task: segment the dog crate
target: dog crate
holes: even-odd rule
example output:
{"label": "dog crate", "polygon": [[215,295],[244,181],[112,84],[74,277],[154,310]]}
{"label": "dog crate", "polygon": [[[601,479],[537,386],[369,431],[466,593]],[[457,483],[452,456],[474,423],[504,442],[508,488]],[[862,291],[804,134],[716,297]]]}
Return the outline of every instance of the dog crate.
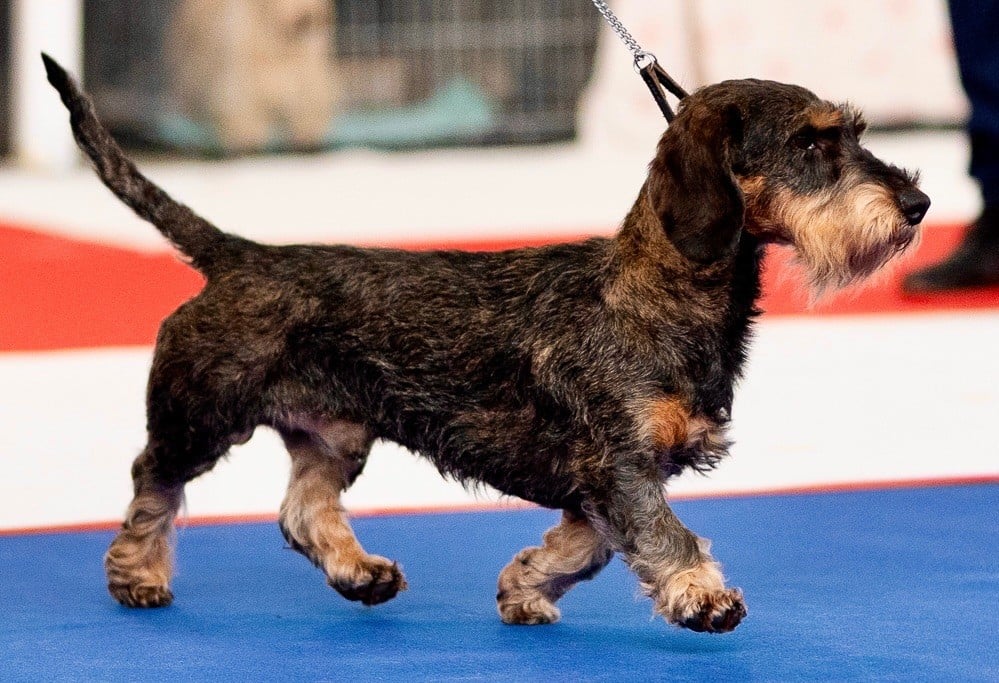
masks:
{"label": "dog crate", "polygon": [[[590,3],[583,0],[322,0],[328,17],[333,100],[327,128],[308,145],[273,132],[264,143],[251,146],[263,149],[358,146],[397,148],[476,144],[551,142],[574,136],[577,101],[593,69],[600,18]],[[85,78],[103,116],[125,140],[194,151],[227,151],[211,129],[179,109],[175,75],[178,69],[171,33],[195,0],[87,0],[85,7]],[[198,63],[221,59],[213,50],[217,41],[208,50],[192,49],[181,53],[180,60],[206,70],[193,82],[208,91],[225,87],[238,93],[252,91],[260,83],[212,82],[229,77]],[[309,0],[268,0],[267,11],[286,7],[290,22],[276,33],[307,30]],[[249,66],[258,76],[273,69],[278,85],[296,82],[294,77],[280,77],[285,55]],[[262,0],[219,0],[218,4],[232,7],[262,5]],[[244,121],[230,121],[229,127],[251,126],[253,106]],[[317,87],[312,89],[298,116],[306,116]],[[288,18],[283,17],[262,22],[272,28]],[[230,23],[225,31],[245,29],[245,24]],[[254,51],[252,39],[236,51]],[[288,99],[296,98],[294,87],[288,87]]]}

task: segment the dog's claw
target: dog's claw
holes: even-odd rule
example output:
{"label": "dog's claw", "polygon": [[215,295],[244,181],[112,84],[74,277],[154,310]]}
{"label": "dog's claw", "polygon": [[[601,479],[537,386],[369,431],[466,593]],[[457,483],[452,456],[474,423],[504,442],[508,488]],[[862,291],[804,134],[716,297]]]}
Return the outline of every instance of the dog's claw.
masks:
{"label": "dog's claw", "polygon": [[741,593],[737,591],[726,591],[713,600],[706,600],[697,612],[676,623],[680,626],[696,632],[721,633],[732,632],[748,614]]}
{"label": "dog's claw", "polygon": [[127,607],[138,608],[155,608],[169,606],[173,600],[173,593],[167,588],[162,586],[144,585],[136,585],[132,586],[118,583],[109,583],[108,588],[111,595],[121,604]]}

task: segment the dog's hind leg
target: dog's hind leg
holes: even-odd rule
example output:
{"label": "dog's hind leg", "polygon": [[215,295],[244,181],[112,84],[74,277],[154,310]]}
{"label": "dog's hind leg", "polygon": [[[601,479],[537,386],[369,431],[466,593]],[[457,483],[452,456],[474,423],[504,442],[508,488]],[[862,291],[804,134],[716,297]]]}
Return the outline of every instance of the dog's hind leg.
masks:
{"label": "dog's hind leg", "polygon": [[182,503],[184,484],[210,470],[232,445],[249,440],[254,425],[247,415],[248,407],[242,393],[227,379],[232,375],[205,369],[219,367],[219,363],[209,363],[210,353],[191,354],[183,345],[170,346],[171,332],[177,325],[165,323],[161,333],[161,344],[154,357],[147,395],[147,445],[132,466],[134,494],[121,529],[104,557],[109,592],[122,604],[133,607],[158,607],[170,604],[173,597],[169,587],[172,570],[172,547],[174,521]]}
{"label": "dog's hind leg", "polygon": [[292,459],[292,472],[286,496],[281,506],[279,522],[283,533],[290,546],[305,556],[326,573],[329,584],[346,598],[370,605],[386,602],[408,586],[397,564],[383,557],[367,554],[354,535],[340,501],[340,494],[351,485],[362,469],[371,445],[371,437],[363,426],[345,421],[334,421],[321,424],[311,424],[305,429],[279,429]]}
{"label": "dog's hind leg", "polygon": [[499,575],[497,603],[500,616],[505,623],[530,625],[552,623],[560,619],[560,612],[554,603],[578,582],[593,578],[613,558],[613,551],[604,538],[582,517],[566,511],[560,523],[545,533],[542,546],[527,548],[518,553]]}
{"label": "dog's hind leg", "polygon": [[149,443],[132,465],[134,496],[128,508],[122,527],[104,557],[109,591],[118,602],[129,607],[159,607],[169,605],[173,598],[169,585],[172,573],[172,547],[174,520],[182,504],[184,484],[213,466],[236,439],[205,439],[187,435],[184,446],[157,438],[151,429]]}
{"label": "dog's hind leg", "polygon": [[132,469],[134,497],[129,506],[122,527],[107,552],[104,560],[109,592],[121,604],[132,607],[157,607],[169,605],[173,598],[169,585],[172,572],[172,556],[171,545],[174,519],[178,512],[183,496],[183,484],[158,482],[154,473],[155,448],[148,446],[134,462]]}

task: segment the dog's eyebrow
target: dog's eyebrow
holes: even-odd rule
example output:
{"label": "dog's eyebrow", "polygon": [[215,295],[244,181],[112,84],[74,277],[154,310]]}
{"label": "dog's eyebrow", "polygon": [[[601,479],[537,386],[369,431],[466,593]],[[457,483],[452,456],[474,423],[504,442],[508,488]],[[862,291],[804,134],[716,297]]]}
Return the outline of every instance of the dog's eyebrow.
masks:
{"label": "dog's eyebrow", "polygon": [[808,113],[807,121],[815,131],[821,131],[835,129],[840,129],[844,123],[844,112],[838,108],[814,110]]}

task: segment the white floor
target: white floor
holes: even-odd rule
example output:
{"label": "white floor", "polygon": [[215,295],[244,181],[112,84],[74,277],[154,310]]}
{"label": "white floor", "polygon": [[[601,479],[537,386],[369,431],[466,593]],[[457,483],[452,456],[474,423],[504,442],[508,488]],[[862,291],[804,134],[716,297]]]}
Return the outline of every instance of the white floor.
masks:
{"label": "white floor", "polygon": [[[996,420],[999,415],[999,308],[985,313],[782,318],[763,321],[734,410],[734,455],[711,476],[685,475],[670,488],[674,494],[705,494],[872,481],[999,475]],[[498,149],[389,155],[367,152],[221,163],[147,163],[142,167],[178,197],[225,228],[260,240],[372,243],[418,243],[611,232],[627,210],[642,181],[648,155],[596,153],[569,145],[532,149]],[[143,395],[150,348],[109,349],[0,355],[0,529],[110,520],[119,517],[130,495],[129,464],[143,443]],[[61,177],[0,168],[0,218],[82,238],[152,250],[166,249],[158,234],[126,211],[83,169]],[[188,489],[188,512],[191,516],[275,513],[287,475],[287,459],[276,437],[261,430],[252,441]],[[934,203],[929,222],[967,221],[979,209],[975,188],[964,174],[968,149],[958,134],[869,136],[873,152],[898,164],[920,169]],[[388,444],[377,445],[364,475],[346,497],[351,510],[489,504],[495,497],[443,482],[430,466]]]}

